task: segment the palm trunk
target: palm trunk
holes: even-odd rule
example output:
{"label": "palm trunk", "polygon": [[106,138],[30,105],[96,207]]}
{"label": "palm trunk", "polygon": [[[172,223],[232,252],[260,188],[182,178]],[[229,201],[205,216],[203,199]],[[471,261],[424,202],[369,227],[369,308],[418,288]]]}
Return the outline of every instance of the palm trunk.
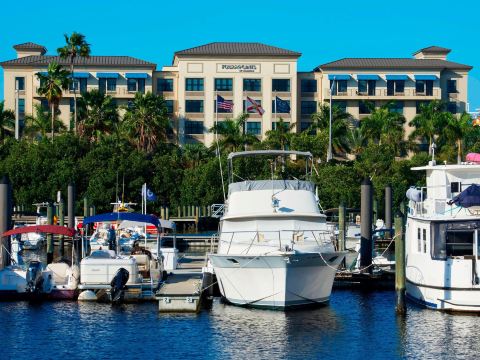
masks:
{"label": "palm trunk", "polygon": [[432,138],[430,135],[429,139],[429,143],[428,154],[431,155],[432,155]]}
{"label": "palm trunk", "polygon": [[460,164],[462,159],[462,141],[461,139],[457,139],[457,164]]}
{"label": "palm trunk", "polygon": [[74,67],[73,58],[72,58],[70,67],[72,79],[74,82],[74,120],[73,129],[75,136],[77,133],[77,105],[76,88],[75,84],[76,86],[74,75]]}
{"label": "palm trunk", "polygon": [[51,137],[53,142],[54,136],[54,125],[55,111],[55,107],[53,103],[51,105]]}

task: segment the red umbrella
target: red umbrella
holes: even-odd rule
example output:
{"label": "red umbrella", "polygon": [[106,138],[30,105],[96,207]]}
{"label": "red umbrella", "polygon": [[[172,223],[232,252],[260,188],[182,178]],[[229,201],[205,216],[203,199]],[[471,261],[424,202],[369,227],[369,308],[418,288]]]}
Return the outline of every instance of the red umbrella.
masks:
{"label": "red umbrella", "polygon": [[35,225],[29,226],[19,227],[8,231],[2,234],[2,238],[3,237],[19,234],[28,233],[45,233],[61,235],[72,237],[75,235],[75,229],[61,226],[53,225]]}

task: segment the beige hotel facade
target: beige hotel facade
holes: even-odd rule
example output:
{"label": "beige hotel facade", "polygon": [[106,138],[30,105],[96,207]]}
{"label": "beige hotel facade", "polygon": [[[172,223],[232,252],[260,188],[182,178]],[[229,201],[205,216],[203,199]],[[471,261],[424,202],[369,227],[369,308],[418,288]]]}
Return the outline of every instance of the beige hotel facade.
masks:
{"label": "beige hotel facade", "polygon": [[[245,130],[262,138],[266,132],[273,128],[280,117],[285,121],[296,124],[296,131],[305,130],[310,124],[311,114],[318,109],[318,104],[329,102],[331,89],[333,102],[352,115],[354,119],[361,121],[369,112],[369,103],[377,107],[393,100],[395,104],[391,110],[402,113],[408,122],[417,114],[420,104],[436,99],[443,100],[450,112],[458,114],[468,110],[467,96],[468,73],[473,67],[448,60],[449,49],[433,46],[421,49],[408,58],[346,58],[320,65],[311,71],[301,72],[297,70],[298,52],[258,43],[223,42],[208,44],[176,52],[170,65],[157,70],[157,64],[127,56],[94,56],[76,59],[74,78],[78,90],[82,92],[97,88],[112,96],[119,105],[127,105],[138,91],[143,92],[151,91],[163,95],[172,118],[174,132],[179,143],[200,142],[210,145],[213,141],[213,134],[208,131],[216,122],[247,111],[245,101],[247,96],[261,104],[265,111],[263,116],[251,111]],[[52,59],[68,67],[65,61],[55,56],[46,55],[47,49],[31,42],[13,46],[17,53],[17,58],[3,62],[5,107],[16,111],[17,106],[20,119],[33,112],[33,105],[39,103],[46,107],[46,101],[36,93],[40,82],[34,74],[45,71]],[[73,88],[65,92],[59,107],[61,120],[68,126],[73,110]],[[217,94],[234,103],[232,113],[216,112],[215,100]],[[274,100],[276,96],[290,104],[290,112],[280,113],[275,111]],[[407,133],[411,130],[406,124]]]}

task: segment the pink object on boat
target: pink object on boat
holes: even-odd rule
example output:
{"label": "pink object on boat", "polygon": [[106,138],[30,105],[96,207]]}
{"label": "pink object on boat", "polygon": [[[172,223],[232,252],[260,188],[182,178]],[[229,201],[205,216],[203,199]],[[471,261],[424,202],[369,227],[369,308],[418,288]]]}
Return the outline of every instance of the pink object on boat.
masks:
{"label": "pink object on boat", "polygon": [[480,153],[468,153],[466,156],[466,161],[468,162],[472,162],[478,164],[480,164]]}

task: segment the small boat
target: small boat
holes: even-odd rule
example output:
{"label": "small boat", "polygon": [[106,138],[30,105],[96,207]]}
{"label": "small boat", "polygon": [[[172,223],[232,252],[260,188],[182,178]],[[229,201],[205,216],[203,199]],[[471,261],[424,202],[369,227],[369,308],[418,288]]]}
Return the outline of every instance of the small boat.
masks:
{"label": "small boat", "polygon": [[[61,235],[74,238],[75,230],[70,228],[53,225],[34,225],[18,227],[2,234],[2,236],[12,236],[12,244],[15,244],[12,259],[13,263],[0,271],[0,299],[18,299],[39,300],[47,298],[52,299],[75,299],[78,279],[78,266],[72,266],[62,263],[54,263],[50,264],[45,268],[41,261],[33,260],[23,265],[19,260],[18,253],[19,249],[17,240],[20,235],[32,233],[43,234]],[[77,272],[77,277],[75,282],[75,275]]]}
{"label": "small boat", "polygon": [[[130,301],[155,300],[155,292],[166,275],[165,263],[169,264],[175,263],[179,252],[174,249],[167,249],[161,248],[161,237],[162,229],[167,227],[174,228],[174,223],[159,219],[155,216],[128,212],[114,212],[112,213],[101,214],[85,218],[83,224],[106,223],[116,224],[117,231],[121,228],[121,224],[135,225],[148,223],[154,225],[157,230],[154,247],[147,238],[143,239],[143,244],[137,241],[127,253],[123,252],[120,243],[116,243],[115,249],[103,248],[92,251],[88,256],[86,252],[80,263],[80,282],[79,287],[82,291],[78,300],[115,301],[121,300]],[[118,285],[123,282],[122,286]]]}
{"label": "small boat", "polygon": [[[333,245],[334,237],[333,229],[327,227],[326,216],[320,211],[315,193],[315,185],[309,181],[313,160],[310,152],[264,150],[233,153],[228,155],[229,175],[228,199],[225,203],[226,211],[221,219],[218,251],[208,255],[219,285],[222,296],[230,303],[243,306],[265,308],[282,309],[324,304],[329,301],[335,274],[346,253],[337,251]],[[233,159],[241,157],[259,157],[264,156],[271,158],[272,178],[267,180],[246,180],[238,182],[232,181],[238,177],[234,172]],[[288,158],[300,158],[305,180],[290,177],[282,172],[276,180],[272,170],[283,168]]]}
{"label": "small boat", "polygon": [[408,215],[406,226],[406,292],[407,298],[430,309],[452,311],[480,312],[480,229],[480,166],[475,160],[455,165],[437,165],[433,159],[427,166],[415,167],[411,170],[426,172],[426,186],[417,188],[413,187],[406,192],[409,200]]}

